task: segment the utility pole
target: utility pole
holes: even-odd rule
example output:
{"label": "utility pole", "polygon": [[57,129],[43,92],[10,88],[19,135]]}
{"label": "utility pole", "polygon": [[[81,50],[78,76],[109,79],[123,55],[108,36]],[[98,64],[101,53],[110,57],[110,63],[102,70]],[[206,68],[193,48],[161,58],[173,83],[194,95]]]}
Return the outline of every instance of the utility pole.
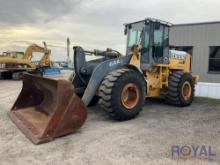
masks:
{"label": "utility pole", "polygon": [[70,40],[68,36],[67,41],[67,60],[68,68],[73,68],[73,63],[70,57]]}
{"label": "utility pole", "polygon": [[70,41],[68,36],[67,41],[67,56],[69,62],[70,59]]}

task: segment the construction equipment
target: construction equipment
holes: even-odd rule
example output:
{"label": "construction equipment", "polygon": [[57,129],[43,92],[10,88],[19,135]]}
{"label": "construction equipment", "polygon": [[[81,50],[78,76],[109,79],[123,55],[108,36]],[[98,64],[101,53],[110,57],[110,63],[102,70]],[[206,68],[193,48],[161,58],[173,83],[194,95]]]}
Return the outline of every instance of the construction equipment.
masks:
{"label": "construction equipment", "polygon": [[[6,52],[2,54],[4,55],[0,55],[0,63],[2,67],[0,68],[0,72],[8,75],[8,74],[15,79],[20,79],[24,72],[26,72],[34,74],[42,74],[43,70],[43,68],[48,67],[53,65],[53,62],[50,60],[51,50],[47,48],[47,46],[45,42],[43,42],[44,46],[44,47],[39,46],[35,44],[30,45],[25,51],[26,52]],[[37,52],[44,53],[41,59],[40,60],[38,65],[34,64],[31,60],[34,52]]]}
{"label": "construction equipment", "polygon": [[23,80],[23,87],[21,92],[18,98],[12,108],[12,110],[9,114],[11,118],[33,143],[37,144],[48,141],[52,140],[53,137],[58,137],[64,134],[73,132],[77,129],[80,128],[86,118],[86,108],[82,101],[75,95],[74,88],[69,82],[62,80],[57,81],[31,75],[24,75]]}
{"label": "construction equipment", "polygon": [[[58,81],[26,75],[23,81],[23,89],[16,102],[9,114],[11,118],[32,142],[36,144],[47,141],[59,136],[71,133],[79,128],[74,125],[81,126],[85,120],[86,106],[95,104],[99,101],[101,105],[109,114],[113,119],[121,121],[131,119],[137,116],[141,110],[144,104],[145,98],[163,98],[170,104],[178,106],[187,106],[192,103],[194,94],[194,87],[198,80],[198,75],[191,75],[191,56],[185,52],[177,51],[169,51],[169,28],[171,24],[157,19],[147,18],[147,19],[125,25],[125,33],[127,36],[127,55],[123,56],[118,52],[111,49],[104,51],[95,50],[91,51],[84,50],[80,47],[74,47],[74,72],[70,78],[70,82]],[[101,57],[90,61],[86,61],[86,55],[93,55]],[[66,125],[66,127],[61,129],[61,125]],[[80,123],[78,118],[81,118]]]}

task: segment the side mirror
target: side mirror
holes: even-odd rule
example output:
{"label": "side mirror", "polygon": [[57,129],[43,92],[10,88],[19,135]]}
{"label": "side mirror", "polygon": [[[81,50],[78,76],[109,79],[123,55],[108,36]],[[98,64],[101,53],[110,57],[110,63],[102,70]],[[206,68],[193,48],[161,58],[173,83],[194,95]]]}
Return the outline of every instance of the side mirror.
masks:
{"label": "side mirror", "polygon": [[128,25],[126,25],[124,31],[125,36],[126,35],[128,31],[128,29],[131,29],[132,27],[132,25],[130,24]]}
{"label": "side mirror", "polygon": [[160,22],[155,22],[155,30],[159,30],[160,28]]}
{"label": "side mirror", "polygon": [[127,26],[125,26],[124,33],[124,35],[127,35]]}

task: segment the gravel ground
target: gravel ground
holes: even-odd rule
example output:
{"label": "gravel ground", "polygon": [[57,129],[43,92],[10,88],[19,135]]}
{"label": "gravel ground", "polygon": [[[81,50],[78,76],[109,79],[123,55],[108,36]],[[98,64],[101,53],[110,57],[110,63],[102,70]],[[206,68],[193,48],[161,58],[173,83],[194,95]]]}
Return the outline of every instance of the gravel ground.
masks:
{"label": "gravel ground", "polygon": [[[202,99],[197,99],[190,107],[180,108],[170,106],[165,104],[159,100],[147,100],[145,106],[139,116],[132,120],[124,122],[116,122],[109,119],[106,113],[98,106],[88,108],[88,117],[86,123],[77,133],[63,137],[49,143],[38,145],[33,145],[16,127],[6,115],[15,100],[21,88],[21,81],[0,81],[0,165],[25,165],[34,164],[47,165],[78,165],[82,164],[107,165],[115,164],[126,165],[130,164],[145,165],[172,165],[177,164],[181,165],[186,164],[211,164],[213,165],[220,164],[220,105],[219,101],[215,101]],[[171,159],[171,145],[200,145],[211,146],[213,151],[216,155],[213,162],[206,161],[190,160],[185,161],[181,160],[176,161]]]}

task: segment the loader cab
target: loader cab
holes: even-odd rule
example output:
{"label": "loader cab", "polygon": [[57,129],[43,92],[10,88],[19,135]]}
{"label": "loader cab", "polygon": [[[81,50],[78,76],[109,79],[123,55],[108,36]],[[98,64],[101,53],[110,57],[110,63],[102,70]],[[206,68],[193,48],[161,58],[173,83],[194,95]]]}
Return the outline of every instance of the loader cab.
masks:
{"label": "loader cab", "polygon": [[139,44],[142,46],[141,53],[141,68],[144,70],[149,70],[151,69],[153,64],[164,64],[168,63],[169,55],[169,28],[172,24],[155,19],[148,18],[146,19],[141,21],[128,24],[125,25],[125,35],[127,35],[127,49],[126,54],[130,54],[131,53],[131,49],[133,45]]}

